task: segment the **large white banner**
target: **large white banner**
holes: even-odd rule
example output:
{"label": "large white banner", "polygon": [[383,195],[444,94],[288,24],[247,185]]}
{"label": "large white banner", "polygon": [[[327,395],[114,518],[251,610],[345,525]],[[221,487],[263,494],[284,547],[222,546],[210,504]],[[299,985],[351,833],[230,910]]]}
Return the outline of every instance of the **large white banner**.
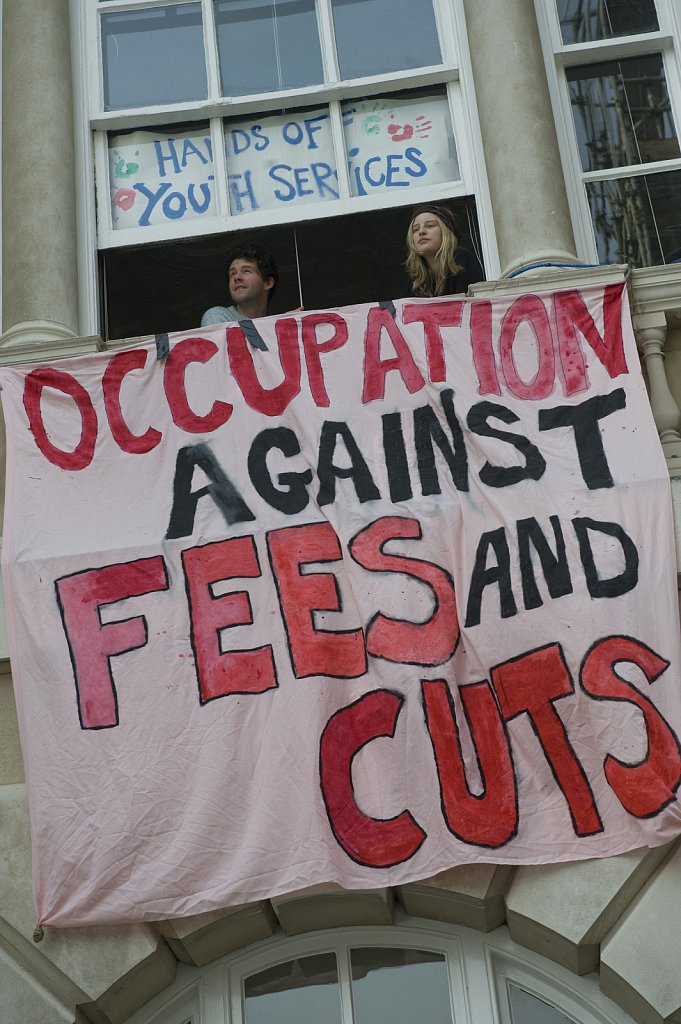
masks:
{"label": "large white banner", "polygon": [[[37,913],[43,924],[66,925],[148,920],[192,914],[330,882],[356,889],[405,883],[465,862],[532,863],[598,857],[665,842],[681,831],[680,660],[669,483],[637,360],[622,282],[587,289],[475,299],[410,301],[304,313],[165,337],[131,349],[0,370],[9,447],[3,559],[13,668],[29,789]],[[257,328],[268,350],[253,349],[246,335]]]}

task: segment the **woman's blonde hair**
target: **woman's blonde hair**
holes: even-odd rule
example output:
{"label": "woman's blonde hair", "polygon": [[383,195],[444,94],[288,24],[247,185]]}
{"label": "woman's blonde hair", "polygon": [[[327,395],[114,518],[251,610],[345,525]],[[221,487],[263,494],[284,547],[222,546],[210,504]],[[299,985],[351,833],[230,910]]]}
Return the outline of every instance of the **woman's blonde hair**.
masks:
{"label": "woman's blonde hair", "polygon": [[[456,222],[450,211],[439,207],[424,206],[416,209],[411,217],[407,234],[407,244],[408,254],[405,266],[412,281],[414,293],[419,296],[430,297],[444,294],[447,278],[458,274],[462,269],[455,259],[455,253],[458,246],[458,234]],[[415,219],[420,213],[428,213],[436,219],[441,230],[442,242],[436,255],[437,267],[437,274],[433,275],[427,262],[414,248],[412,226]]]}

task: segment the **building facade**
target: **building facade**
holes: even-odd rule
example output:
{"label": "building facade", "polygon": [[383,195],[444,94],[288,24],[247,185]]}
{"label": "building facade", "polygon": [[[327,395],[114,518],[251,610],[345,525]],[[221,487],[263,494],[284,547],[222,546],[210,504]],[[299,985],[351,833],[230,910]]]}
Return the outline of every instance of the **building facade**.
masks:
{"label": "building facade", "polygon": [[[275,249],[283,270],[277,312],[296,307],[321,308],[399,295],[408,208],[423,200],[444,202],[459,216],[466,246],[475,250],[487,270],[476,296],[606,282],[627,267],[633,319],[681,528],[681,10],[676,0],[168,0],[2,0],[2,361],[7,363],[93,352],[145,335],[196,327],[203,309],[225,298],[220,254],[241,231]],[[681,854],[677,844],[598,861],[514,869],[477,864],[392,890],[312,891],[151,926],[49,930],[34,937],[26,795],[6,638],[1,637],[0,679],[0,1024],[220,1024],[317,1016],[345,1023],[399,1019],[405,1008],[432,1021],[651,1024],[681,1021]]]}

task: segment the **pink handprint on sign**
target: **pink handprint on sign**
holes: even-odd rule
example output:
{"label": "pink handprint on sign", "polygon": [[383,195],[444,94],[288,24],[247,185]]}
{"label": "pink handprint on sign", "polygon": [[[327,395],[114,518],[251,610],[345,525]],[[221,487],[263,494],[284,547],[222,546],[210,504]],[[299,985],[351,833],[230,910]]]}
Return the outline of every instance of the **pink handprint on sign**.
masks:
{"label": "pink handprint on sign", "polygon": [[126,211],[130,209],[135,204],[136,194],[132,189],[123,188],[119,188],[113,196],[112,199],[112,206],[117,206]]}

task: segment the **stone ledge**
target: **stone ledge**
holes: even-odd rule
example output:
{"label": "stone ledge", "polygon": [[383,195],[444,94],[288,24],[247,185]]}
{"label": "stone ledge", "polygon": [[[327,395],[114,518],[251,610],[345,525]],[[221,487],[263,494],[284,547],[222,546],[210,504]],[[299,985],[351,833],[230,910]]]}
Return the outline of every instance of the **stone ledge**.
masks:
{"label": "stone ledge", "polygon": [[273,935],[277,929],[278,921],[269,901],[261,901],[220,911],[203,913],[185,918],[160,922],[158,928],[179,961],[196,966],[202,966],[231,952]]}
{"label": "stone ledge", "polygon": [[651,313],[659,311],[664,312],[668,325],[673,326],[681,323],[681,262],[662,266],[635,269],[631,271],[630,280],[632,296],[632,313]]}
{"label": "stone ledge", "polygon": [[488,932],[504,923],[506,915],[503,895],[513,871],[513,867],[478,864],[452,868],[427,879],[396,888],[396,895],[405,912],[410,915],[469,927],[482,932]]}
{"label": "stone ledge", "polygon": [[678,926],[681,913],[681,844],[677,843],[670,854],[669,847],[662,848],[669,854],[646,887],[623,915],[617,926],[603,943],[601,954],[600,987],[605,994],[643,1024],[678,1024],[681,1020],[681,933]]}
{"label": "stone ledge", "polygon": [[660,847],[653,850],[641,850],[610,858],[552,865],[542,865],[519,868],[506,895],[507,921],[511,937],[517,942],[579,974],[590,973],[598,968],[601,942],[668,852],[668,848]]}
{"label": "stone ledge", "polygon": [[0,364],[5,365],[27,362],[47,363],[51,360],[86,354],[101,349],[103,344],[99,336],[76,336],[66,325],[46,320],[33,320],[15,324],[7,329],[0,337]]}
{"label": "stone ledge", "polygon": [[291,935],[328,928],[367,925],[384,925],[393,923],[394,911],[394,896],[391,889],[347,890],[326,888],[295,895],[272,898],[271,904],[285,934]]}
{"label": "stone ledge", "polygon": [[533,293],[608,284],[623,280],[627,276],[628,266],[615,264],[599,267],[587,267],[576,263],[572,266],[558,267],[543,267],[535,269],[528,267],[527,272],[517,274],[513,277],[475,283],[469,289],[470,296],[474,298],[489,298],[499,295],[511,295],[519,293]]}
{"label": "stone ledge", "polygon": [[30,978],[26,971],[0,947],[0,1024],[68,1024],[74,1024],[76,1017],[75,1007],[55,999],[51,993],[43,989],[34,979]]}

